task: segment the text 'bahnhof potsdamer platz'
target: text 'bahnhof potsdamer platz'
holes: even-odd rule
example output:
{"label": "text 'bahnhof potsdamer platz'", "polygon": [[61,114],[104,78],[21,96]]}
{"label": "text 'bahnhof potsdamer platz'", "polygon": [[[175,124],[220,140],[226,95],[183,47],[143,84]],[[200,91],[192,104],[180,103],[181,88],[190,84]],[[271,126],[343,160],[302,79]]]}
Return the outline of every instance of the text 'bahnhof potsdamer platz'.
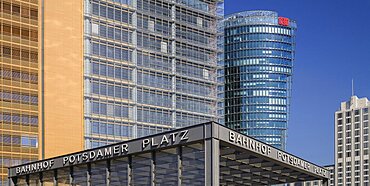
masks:
{"label": "text 'bahnhof potsdamer platz'", "polygon": [[321,180],[327,186],[330,171],[295,156],[218,124],[210,122],[179,129],[97,148],[74,153],[17,166],[9,169],[9,185],[80,185],[90,185],[97,186],[108,185],[112,186],[131,185],[153,185],[172,186],[177,185],[208,186],[267,185],[316,180]]}

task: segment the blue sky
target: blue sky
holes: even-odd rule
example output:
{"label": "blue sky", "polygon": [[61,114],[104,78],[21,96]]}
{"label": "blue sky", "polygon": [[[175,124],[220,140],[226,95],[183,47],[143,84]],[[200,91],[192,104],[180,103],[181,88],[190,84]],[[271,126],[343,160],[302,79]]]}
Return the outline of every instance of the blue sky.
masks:
{"label": "blue sky", "polygon": [[348,100],[351,95],[351,79],[354,79],[355,94],[359,97],[370,97],[370,0],[364,0],[240,0],[225,0],[225,14],[248,10],[273,10],[278,12],[280,16],[286,17],[296,20],[298,24],[296,55],[296,60],[294,64],[293,89],[291,112],[288,134],[288,151],[303,158],[322,165],[334,164],[334,112],[340,107],[340,102]]}

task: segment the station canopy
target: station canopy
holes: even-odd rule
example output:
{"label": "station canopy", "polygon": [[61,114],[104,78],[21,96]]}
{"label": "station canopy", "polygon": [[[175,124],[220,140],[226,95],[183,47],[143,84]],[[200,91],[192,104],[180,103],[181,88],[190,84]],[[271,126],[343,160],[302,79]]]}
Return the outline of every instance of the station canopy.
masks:
{"label": "station canopy", "polygon": [[209,122],[179,129],[96,148],[57,157],[34,162],[9,168],[9,185],[50,185],[112,185],[116,186],[123,185],[159,185],[163,186],[184,185],[223,185],[227,186],[238,185],[271,185],[316,180],[322,180],[326,186],[329,176],[329,171],[322,167],[240,133],[213,122]]}

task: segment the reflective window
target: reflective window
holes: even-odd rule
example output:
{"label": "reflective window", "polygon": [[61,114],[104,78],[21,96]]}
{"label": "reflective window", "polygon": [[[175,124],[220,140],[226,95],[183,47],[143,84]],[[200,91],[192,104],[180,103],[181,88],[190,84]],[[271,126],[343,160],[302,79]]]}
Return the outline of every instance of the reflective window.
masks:
{"label": "reflective window", "polygon": [[132,184],[136,186],[144,186],[151,185],[151,153],[147,153],[143,154],[140,154],[132,157]]}
{"label": "reflective window", "polygon": [[127,185],[128,181],[128,171],[127,173],[128,167],[128,159],[126,158],[121,158],[117,159],[113,159],[111,162],[110,173],[111,176],[110,181],[110,185],[112,186],[116,186]]}
{"label": "reflective window", "polygon": [[155,159],[155,176],[156,184],[161,185],[169,185],[167,186],[174,185],[178,185],[178,165],[176,148],[172,148],[172,149],[160,151],[156,152]]}
{"label": "reflective window", "polygon": [[72,186],[87,186],[87,172],[88,170],[86,165],[78,165],[73,167],[73,181]]}
{"label": "reflective window", "polygon": [[189,145],[182,148],[182,184],[187,185],[199,186],[203,186],[205,182],[205,168],[204,145],[202,144],[195,144],[193,145]]}
{"label": "reflective window", "polygon": [[105,161],[99,161],[101,162],[96,162],[91,164],[91,173],[90,171],[91,177],[91,185],[94,186],[106,186],[106,176],[107,162]]}
{"label": "reflective window", "polygon": [[[57,179],[58,185],[69,185],[70,181],[70,168],[68,167],[66,168],[62,168],[57,170]],[[43,177],[44,180],[44,178],[49,179],[46,181],[52,183],[53,179],[53,174],[55,174],[51,171],[49,171],[46,176],[45,174]]]}

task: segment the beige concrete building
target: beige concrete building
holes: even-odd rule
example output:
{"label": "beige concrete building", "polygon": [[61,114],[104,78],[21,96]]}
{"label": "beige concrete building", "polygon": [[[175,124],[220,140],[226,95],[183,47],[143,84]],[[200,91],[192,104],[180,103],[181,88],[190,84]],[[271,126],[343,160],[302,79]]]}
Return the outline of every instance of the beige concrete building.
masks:
{"label": "beige concrete building", "polygon": [[339,110],[335,114],[335,180],[337,186],[369,186],[369,115],[370,103],[367,98],[359,98],[356,96],[352,96],[350,100],[345,102],[342,102]]}

